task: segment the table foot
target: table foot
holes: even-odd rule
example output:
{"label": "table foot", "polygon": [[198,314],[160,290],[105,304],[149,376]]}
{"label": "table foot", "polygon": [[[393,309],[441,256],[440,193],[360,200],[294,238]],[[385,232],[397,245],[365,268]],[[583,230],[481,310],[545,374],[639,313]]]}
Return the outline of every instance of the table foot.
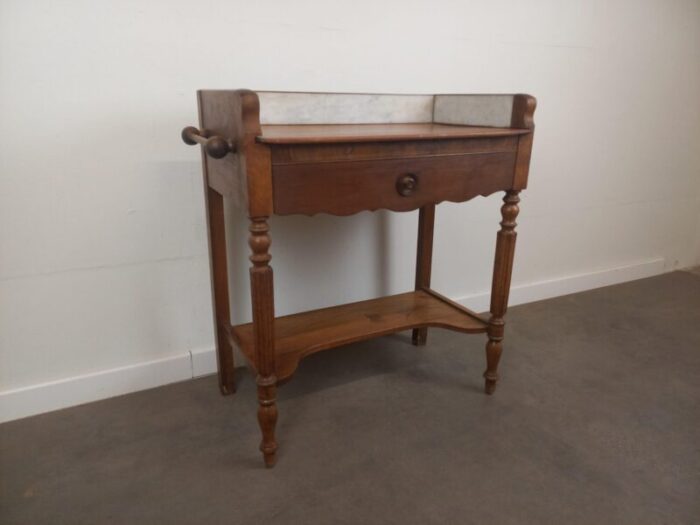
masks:
{"label": "table foot", "polygon": [[412,341],[413,345],[418,346],[425,346],[427,339],[428,328],[417,328],[412,330]]}
{"label": "table foot", "polygon": [[220,392],[223,396],[233,395],[236,391],[235,384],[227,385],[220,384],[219,386]]}
{"label": "table foot", "polygon": [[485,393],[488,395],[492,395],[495,391],[497,382],[499,378],[497,371],[498,365],[502,351],[502,341],[500,340],[489,339],[486,346],[487,369],[484,373],[485,385]]}
{"label": "table foot", "polygon": [[260,445],[260,449],[263,455],[265,466],[269,468],[273,467],[276,462],[276,452],[278,447],[275,437],[275,428],[278,415],[278,411],[276,405],[276,377],[273,375],[265,377],[258,376],[256,380],[258,388],[258,398],[259,402],[258,415],[258,419],[262,435],[262,440]]}

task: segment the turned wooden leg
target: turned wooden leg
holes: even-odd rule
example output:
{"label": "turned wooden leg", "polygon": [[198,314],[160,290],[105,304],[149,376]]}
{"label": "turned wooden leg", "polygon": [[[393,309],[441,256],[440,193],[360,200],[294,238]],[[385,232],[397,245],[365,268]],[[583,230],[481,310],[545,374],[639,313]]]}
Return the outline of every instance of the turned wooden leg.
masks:
{"label": "turned wooden leg", "polygon": [[[429,204],[420,208],[419,215],[416,267],[415,290],[430,286],[431,274],[431,269],[435,208],[435,204]],[[412,340],[414,345],[425,345],[427,338],[427,327],[413,329]]]}
{"label": "turned wooden leg", "polygon": [[269,263],[271,257],[269,253],[270,239],[267,217],[251,217],[249,244],[252,250],[250,275],[255,347],[258,374],[256,379],[259,405],[258,418],[262,434],[260,449],[263,453],[265,465],[269,467],[275,466],[277,445],[275,438],[275,427],[277,419],[275,362],[274,347],[274,314],[273,273]]}
{"label": "turned wooden leg", "polygon": [[502,351],[502,343],[504,335],[504,318],[507,308],[516,239],[516,220],[519,210],[518,204],[520,200],[518,196],[518,191],[508,191],[503,199],[501,228],[497,235],[497,240],[492,285],[489,323],[487,332],[489,340],[486,346],[487,368],[484,374],[485,382],[485,393],[490,394],[494,393],[498,377],[497,369]]}
{"label": "turned wooden leg", "polygon": [[235,393],[234,367],[233,350],[229,340],[230,324],[230,309],[228,283],[223,196],[211,188],[208,188],[207,197],[208,220],[210,241],[212,288],[218,369],[218,377],[220,390],[223,395]]}

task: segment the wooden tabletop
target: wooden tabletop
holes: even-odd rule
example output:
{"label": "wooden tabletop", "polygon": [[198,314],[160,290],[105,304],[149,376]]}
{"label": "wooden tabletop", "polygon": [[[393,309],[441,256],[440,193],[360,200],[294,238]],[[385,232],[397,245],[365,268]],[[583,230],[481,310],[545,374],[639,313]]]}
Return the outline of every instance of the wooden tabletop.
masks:
{"label": "wooden tabletop", "polygon": [[334,143],[347,142],[372,142],[414,140],[432,140],[437,139],[511,136],[529,133],[532,130],[513,128],[483,127],[439,124],[429,123],[413,123],[409,124],[349,124],[317,125],[313,124],[301,125],[262,125],[262,135],[257,137],[259,142],[270,144]]}

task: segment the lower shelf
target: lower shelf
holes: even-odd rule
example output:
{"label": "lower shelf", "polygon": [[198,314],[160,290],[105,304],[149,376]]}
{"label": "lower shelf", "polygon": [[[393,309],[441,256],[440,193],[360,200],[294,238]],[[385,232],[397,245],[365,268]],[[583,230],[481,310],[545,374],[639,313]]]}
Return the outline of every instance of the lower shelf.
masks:
{"label": "lower shelf", "polygon": [[[391,296],[311,311],[276,318],[274,323],[275,337],[276,371],[277,379],[281,382],[289,378],[296,369],[301,358],[319,351],[412,328],[427,327],[440,327],[468,333],[484,333],[488,323],[479,316],[429,290],[421,290]],[[252,366],[257,369],[252,322],[232,327],[231,335],[234,343],[239,347]]]}

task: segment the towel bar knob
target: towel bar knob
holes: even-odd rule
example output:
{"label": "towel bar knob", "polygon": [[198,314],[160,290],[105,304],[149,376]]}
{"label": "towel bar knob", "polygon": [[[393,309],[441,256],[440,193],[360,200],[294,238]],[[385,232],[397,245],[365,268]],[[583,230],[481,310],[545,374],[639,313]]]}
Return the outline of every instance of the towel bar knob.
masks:
{"label": "towel bar knob", "polygon": [[194,127],[188,126],[183,129],[181,135],[183,142],[189,145],[199,144],[203,146],[208,155],[213,158],[218,159],[225,157],[228,153],[232,153],[236,151],[235,146],[225,139],[219,136],[209,136],[209,133],[206,129],[201,131]]}

